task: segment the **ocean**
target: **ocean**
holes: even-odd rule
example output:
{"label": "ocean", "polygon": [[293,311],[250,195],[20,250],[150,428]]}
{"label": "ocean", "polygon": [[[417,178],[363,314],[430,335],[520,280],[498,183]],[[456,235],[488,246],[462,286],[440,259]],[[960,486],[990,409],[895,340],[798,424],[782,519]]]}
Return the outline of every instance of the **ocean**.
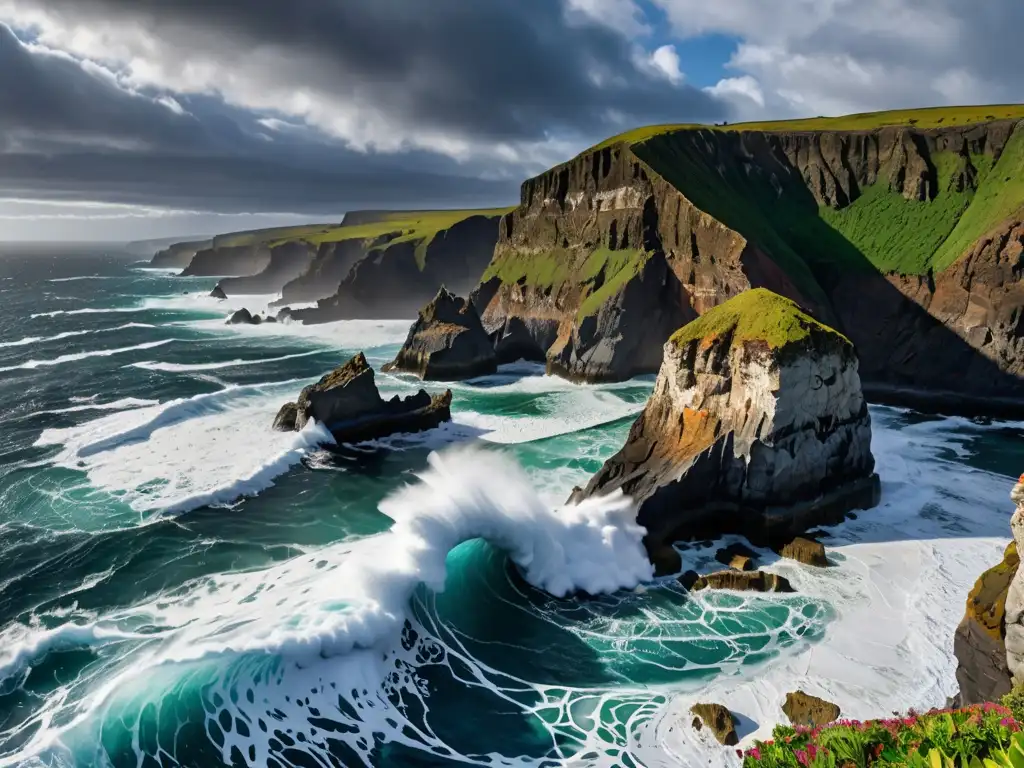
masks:
{"label": "ocean", "polygon": [[[762,561],[793,583],[795,594],[688,593],[671,578],[652,581],[626,501],[612,498],[566,509],[565,498],[619,448],[654,386],[651,377],[610,385],[578,385],[544,375],[542,367],[521,362],[471,382],[453,383],[453,422],[436,431],[340,448],[315,424],[298,434],[272,431],[273,416],[306,385],[362,349],[375,369],[382,395],[409,394],[425,385],[411,378],[380,373],[405,338],[411,319],[228,327],[224,318],[234,308],[264,309],[274,296],[211,300],[215,278],[180,278],[110,250],[4,248],[0,258],[0,766],[692,766],[737,766],[740,758],[691,728],[688,708],[699,700],[726,704],[738,715],[740,737],[768,736],[786,692],[800,688],[838,703],[845,717],[867,718],[941,705],[956,691],[952,636],[975,578],[998,560],[1009,538],[1009,489],[1024,466],[1023,425],[937,417],[873,405],[873,448],[882,480],[883,504],[827,531],[830,568],[814,569],[762,552]],[[683,550],[684,567],[710,572],[718,545],[694,544]]]}

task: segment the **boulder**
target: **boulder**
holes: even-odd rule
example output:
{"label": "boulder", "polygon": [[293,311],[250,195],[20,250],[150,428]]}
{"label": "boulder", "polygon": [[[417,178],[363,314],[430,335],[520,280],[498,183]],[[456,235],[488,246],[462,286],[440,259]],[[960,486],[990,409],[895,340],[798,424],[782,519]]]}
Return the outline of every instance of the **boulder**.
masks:
{"label": "boulder", "polygon": [[699,703],[692,706],[690,711],[694,716],[693,727],[700,731],[702,725],[708,727],[718,742],[726,746],[735,746],[738,742],[738,737],[735,730],[736,720],[732,713],[723,705],[710,703]]}
{"label": "boulder", "polygon": [[848,339],[807,315],[793,302],[762,288],[746,292],[710,310],[675,333],[664,346],[664,360],[651,398],[630,431],[627,442],[571,501],[620,489],[637,502],[639,523],[648,529],[646,544],[650,553],[666,542],[737,533],[758,544],[776,545],[817,524],[840,522],[849,510],[872,507],[879,501],[880,488],[870,448],[870,416],[859,384],[857,355]]}
{"label": "boulder", "polygon": [[221,300],[227,299],[227,296],[219,284],[214,288],[208,296]]}
{"label": "boulder", "polygon": [[672,575],[678,573],[682,567],[681,555],[675,548],[670,545],[666,544],[651,553],[650,558],[655,567],[655,576],[658,577]]}
{"label": "boulder", "polygon": [[226,322],[226,324],[253,324],[258,322],[246,307],[233,312]]}
{"label": "boulder", "polygon": [[736,543],[720,549],[715,556],[717,561],[736,570],[743,571],[749,571],[754,569],[757,556],[756,552],[742,544]]}
{"label": "boulder", "polygon": [[[387,402],[381,398],[374,381],[374,372],[361,351],[346,363],[324,376],[316,383],[303,388],[295,405],[294,429],[301,431],[311,419],[325,425],[338,443],[350,443],[376,439],[397,433],[416,432],[434,428],[450,419],[451,390],[432,397],[424,390],[403,399],[397,395]],[[288,404],[281,409],[275,422],[288,423],[290,409]]]}
{"label": "boulder", "polygon": [[823,699],[798,691],[787,693],[782,709],[792,725],[800,725],[815,728],[831,723],[838,719],[841,713],[840,708],[834,704]]}
{"label": "boulder", "polygon": [[400,371],[412,373],[424,379],[459,380],[494,373],[498,367],[493,343],[485,331],[473,303],[455,295],[442,286],[433,300],[420,310],[418,318],[411,328],[404,344],[395,360],[383,367],[385,371]]}
{"label": "boulder", "polygon": [[1011,542],[1006,549],[1002,561],[980,575],[967,598],[965,614],[954,635],[954,652],[958,662],[956,674],[959,690],[954,704],[959,707],[998,700],[1010,690],[1011,682],[1006,645],[1005,615],[1009,587],[1018,569],[1019,560],[1016,542]]}
{"label": "boulder", "polygon": [[826,567],[828,563],[824,546],[809,536],[797,536],[777,546],[775,550],[780,556],[797,561],[804,564],[819,567]]}
{"label": "boulder", "polygon": [[294,402],[289,402],[282,406],[275,419],[273,425],[273,429],[280,431],[293,431],[296,429],[297,413],[297,404]]}
{"label": "boulder", "polygon": [[698,591],[709,588],[714,589],[726,589],[740,591],[791,593],[795,591],[787,579],[779,575],[760,571],[745,571],[727,570],[693,578],[688,571],[679,581],[690,591]]}

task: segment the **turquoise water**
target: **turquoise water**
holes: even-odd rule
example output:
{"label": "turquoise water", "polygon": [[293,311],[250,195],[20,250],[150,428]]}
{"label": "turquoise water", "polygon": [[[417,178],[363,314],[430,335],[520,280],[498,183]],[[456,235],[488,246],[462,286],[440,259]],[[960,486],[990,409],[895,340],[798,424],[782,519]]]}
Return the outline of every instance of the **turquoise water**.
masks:
{"label": "turquoise water", "polygon": [[[627,535],[604,561],[570,552],[591,522],[568,523],[560,505],[621,443],[652,388],[651,379],[604,386],[573,386],[524,363],[505,367],[495,376],[453,385],[455,423],[440,430],[357,448],[320,445],[315,434],[279,434],[269,429],[277,408],[306,384],[362,349],[377,370],[398,351],[409,321],[340,323],[310,329],[295,326],[227,327],[227,306],[204,297],[216,279],[178,278],[115,255],[7,254],[0,264],[0,765],[626,765],[659,765],[659,742],[671,703],[725,679],[747,680],[824,640],[843,605],[814,589],[790,596],[685,593],[672,579],[620,589],[605,595],[551,594],[537,587],[560,575],[534,576],[519,549],[564,551],[573,583],[635,568]],[[1024,460],[1017,425],[975,426],[944,421],[932,454],[965,472],[982,472],[994,486]],[[884,408],[875,419],[894,445],[924,422]],[[425,490],[392,505],[400,526],[377,507],[395,491],[419,483]],[[420,382],[377,373],[382,394],[414,392]],[[441,451],[444,482],[419,481],[432,451]],[[708,567],[713,548],[686,551],[687,566]],[[1002,535],[987,518],[967,532],[977,539]],[[270,298],[229,302],[255,308]]]}

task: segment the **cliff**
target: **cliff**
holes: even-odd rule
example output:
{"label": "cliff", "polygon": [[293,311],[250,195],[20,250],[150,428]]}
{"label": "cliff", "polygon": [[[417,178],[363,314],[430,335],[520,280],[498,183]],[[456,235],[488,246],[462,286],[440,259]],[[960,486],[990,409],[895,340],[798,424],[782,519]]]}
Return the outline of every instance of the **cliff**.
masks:
{"label": "cliff", "polygon": [[150,263],[153,267],[182,269],[188,266],[192,259],[199,251],[212,247],[212,239],[174,243],[156,253]]}
{"label": "cliff", "polygon": [[[355,318],[398,318],[414,316],[444,286],[457,293],[468,293],[477,283],[494,250],[500,217],[507,209],[502,210],[414,212],[404,216],[396,213],[383,220],[339,228],[331,237],[337,248],[330,258],[321,259],[320,252],[307,273],[338,274],[340,259],[350,259],[354,262],[329,297],[318,300],[316,308],[288,312],[293,319],[313,323]],[[311,281],[304,275],[300,282],[308,285]],[[295,295],[285,286],[285,296]],[[364,249],[366,254],[358,255],[358,248]]]}
{"label": "cliff", "polygon": [[217,287],[226,295],[265,294],[274,294],[280,292],[285,284],[302,274],[309,268],[316,255],[316,249],[304,240],[290,240],[283,243],[269,247],[269,256],[265,267],[259,272],[249,276],[225,278],[219,281]]}
{"label": "cliff", "polygon": [[802,312],[795,303],[764,289],[754,289],[713,308],[672,335],[664,348],[664,359],[650,400],[632,427],[624,447],[606,462],[585,488],[574,491],[571,501],[622,490],[638,504],[637,522],[647,528],[647,549],[653,553],[671,541],[737,533],[774,547],[816,524],[839,522],[850,509],[870,508],[878,502],[879,485],[870,448],[870,418],[860,385],[856,355],[849,340]]}
{"label": "cliff", "polygon": [[271,247],[291,240],[312,236],[329,230],[333,226],[328,224],[308,224],[303,225],[234,232],[220,235],[206,241],[185,242],[175,244],[157,254],[152,261],[153,266],[184,266],[182,276],[250,276],[258,274],[271,264]]}
{"label": "cliff", "polygon": [[[1022,393],[1021,308],[1024,292],[1019,283],[1024,224],[1024,132],[1017,128],[1024,108],[979,108],[983,111],[935,110],[717,128],[690,126],[652,128],[615,138],[523,184],[520,205],[503,220],[495,255],[473,297],[502,360],[511,354],[546,361],[551,372],[582,380],[615,380],[658,370],[662,345],[672,330],[749,287],[765,287],[796,301],[817,318],[841,330],[857,345],[866,392],[922,403],[926,392],[954,406],[971,394],[970,408],[1010,407]],[[949,370],[970,371],[970,376],[948,377]]]}

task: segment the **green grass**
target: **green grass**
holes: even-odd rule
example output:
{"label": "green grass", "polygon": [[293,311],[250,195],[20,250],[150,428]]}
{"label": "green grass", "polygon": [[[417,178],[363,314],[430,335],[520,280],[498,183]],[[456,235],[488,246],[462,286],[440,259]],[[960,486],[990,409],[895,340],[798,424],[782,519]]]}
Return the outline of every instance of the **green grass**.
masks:
{"label": "green grass", "polygon": [[213,241],[214,247],[230,247],[248,245],[259,243],[266,243],[271,246],[295,239],[305,238],[329,231],[337,225],[320,223],[285,227],[280,227],[230,233],[216,236]]}
{"label": "green grass", "polygon": [[907,125],[923,129],[967,125],[1001,119],[1024,119],[1024,104],[1008,105],[986,105],[951,107],[935,107],[854,114],[834,117],[823,116],[790,120],[738,123],[721,126],[701,124],[669,124],[639,127],[609,138],[591,148],[588,152],[621,143],[631,144],[643,141],[654,136],[682,130],[705,129],[723,131],[864,131],[889,126]]}
{"label": "green grass", "polygon": [[773,349],[781,348],[809,337],[813,331],[827,332],[849,343],[845,337],[802,311],[796,303],[764,288],[757,288],[746,291],[711,309],[673,334],[671,341],[679,346],[695,340],[721,337],[731,333],[734,341],[764,341]]}
{"label": "green grass", "polygon": [[951,265],[970,248],[973,243],[1011,216],[1020,212],[1024,206],[1024,131],[1016,131],[1007,143],[998,161],[984,177],[970,206],[960,219],[955,228],[943,244],[934,254],[932,261],[937,272]]}
{"label": "green grass", "polygon": [[[437,234],[472,216],[498,217],[515,209],[511,207],[505,208],[423,211],[406,211],[382,212],[374,221],[350,226],[341,225],[320,231],[315,231],[300,235],[302,239],[314,245],[352,240],[374,240],[390,234],[396,236],[386,242],[375,246],[372,250],[385,250],[396,244],[410,242],[415,243],[415,257],[420,270],[424,269],[427,247]],[[280,242],[295,238],[287,237]]]}
{"label": "green grass", "polygon": [[[821,218],[842,235],[879,271],[906,274],[923,274],[935,267],[935,254],[954,230],[975,196],[973,188],[958,191],[950,186],[953,176],[964,167],[964,158],[951,153],[937,153],[932,157],[937,173],[938,193],[934,199],[926,201],[907,200],[899,192],[891,190],[887,179],[881,178],[873,185],[862,189],[862,195],[840,211],[824,206],[818,211]],[[985,178],[991,165],[991,158],[979,154],[970,158],[981,179]]]}
{"label": "green grass", "polygon": [[543,252],[510,250],[496,256],[481,278],[481,283],[497,277],[505,284],[523,283],[543,291],[549,295],[556,294],[567,284],[578,286],[584,296],[576,316],[580,318],[596,313],[605,302],[616,295],[620,289],[641,271],[650,256],[645,251],[634,249],[612,250],[602,246],[589,253],[577,250],[558,248]]}

